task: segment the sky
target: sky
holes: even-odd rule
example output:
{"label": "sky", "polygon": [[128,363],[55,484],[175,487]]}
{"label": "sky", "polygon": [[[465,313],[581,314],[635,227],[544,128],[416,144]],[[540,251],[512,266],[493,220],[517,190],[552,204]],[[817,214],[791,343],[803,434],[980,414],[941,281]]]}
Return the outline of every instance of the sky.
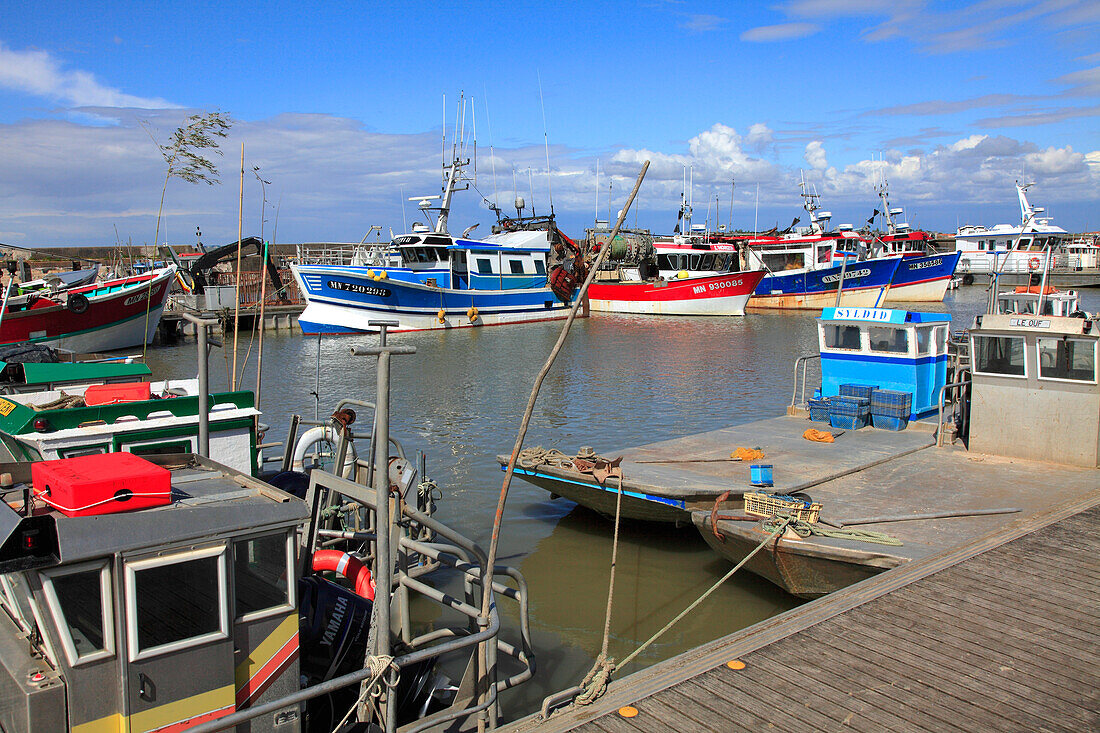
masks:
{"label": "sky", "polygon": [[[645,159],[652,162],[626,224],[671,233],[689,174],[696,222],[762,229],[803,218],[798,184],[804,177],[838,224],[862,225],[879,205],[875,185],[885,177],[893,206],[903,206],[912,225],[946,233],[964,224],[1019,223],[1015,181],[1033,182],[1031,200],[1068,231],[1100,230],[1100,2],[1093,0],[986,0],[971,3],[910,0],[776,0],[772,2],[383,2],[6,2],[0,5],[0,242],[22,246],[151,244],[164,191],[159,243],[194,244],[197,228],[208,246],[236,240],[240,207],[243,233],[283,242],[360,241],[375,226],[399,234],[424,216],[408,198],[440,193],[444,132],[449,155],[460,122],[478,174],[471,189],[455,194],[450,230],[489,233],[493,201],[510,213],[517,192],[537,214],[553,213],[572,236],[621,209]],[[230,115],[233,124],[211,159],[220,174],[216,186],[170,178],[160,148],[189,117],[217,111]],[[243,208],[240,190],[242,143],[245,157]]]}

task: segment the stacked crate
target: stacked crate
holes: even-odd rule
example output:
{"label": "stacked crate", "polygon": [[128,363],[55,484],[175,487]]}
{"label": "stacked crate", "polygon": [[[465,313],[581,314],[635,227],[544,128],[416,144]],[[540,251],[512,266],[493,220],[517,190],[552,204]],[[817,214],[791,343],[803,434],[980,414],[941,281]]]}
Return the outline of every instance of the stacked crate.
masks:
{"label": "stacked crate", "polygon": [[813,398],[808,400],[808,404],[811,421],[824,422],[829,422],[829,398]]}
{"label": "stacked crate", "polygon": [[835,428],[840,428],[852,430],[864,427],[869,424],[870,402],[870,396],[876,387],[870,385],[848,384],[841,384],[839,395],[830,399],[828,412],[830,425]]}
{"label": "stacked crate", "polygon": [[870,412],[873,426],[877,428],[897,431],[906,429],[912,406],[912,393],[877,389],[870,394]]}

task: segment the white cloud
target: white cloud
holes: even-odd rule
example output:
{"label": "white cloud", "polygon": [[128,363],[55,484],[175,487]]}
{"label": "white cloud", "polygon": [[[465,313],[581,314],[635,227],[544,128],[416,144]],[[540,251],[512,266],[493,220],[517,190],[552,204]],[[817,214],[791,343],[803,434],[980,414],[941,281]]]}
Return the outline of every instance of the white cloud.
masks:
{"label": "white cloud", "polygon": [[807,163],[813,168],[817,170],[824,170],[828,165],[824,148],[823,143],[815,140],[807,144],[805,149],[804,156]]}
{"label": "white cloud", "polygon": [[798,22],[793,22],[752,28],[741,33],[740,37],[741,41],[756,42],[771,42],[798,39],[813,35],[821,30],[820,26],[812,23]]}
{"label": "white cloud", "polygon": [[95,107],[161,109],[179,106],[160,98],[145,98],[128,94],[114,88],[103,85],[89,72],[64,68],[63,64],[46,51],[36,50],[15,51],[0,43],[0,87],[39,96],[72,107]]}
{"label": "white cloud", "polygon": [[774,142],[774,132],[765,123],[755,123],[750,126],[748,134],[745,139],[746,147],[755,151],[762,151]]}

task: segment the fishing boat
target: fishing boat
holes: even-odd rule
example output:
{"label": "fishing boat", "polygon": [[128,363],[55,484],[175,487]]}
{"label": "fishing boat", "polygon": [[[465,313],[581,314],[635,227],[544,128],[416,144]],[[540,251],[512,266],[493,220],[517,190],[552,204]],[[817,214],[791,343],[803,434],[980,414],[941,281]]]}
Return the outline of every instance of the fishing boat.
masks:
{"label": "fishing boat", "polygon": [[900,207],[894,207],[890,204],[887,179],[883,177],[878,187],[878,192],[882,205],[882,212],[876,210],[875,216],[881,215],[884,220],[886,231],[883,235],[870,237],[869,245],[873,256],[886,257],[901,255],[903,259],[895,272],[883,303],[910,302],[941,302],[950,286],[962,253],[942,253],[935,251],[931,234],[921,230],[913,230],[903,216],[905,211]]}
{"label": "fishing boat", "polygon": [[[679,315],[742,316],[749,298],[765,273],[761,270],[743,271],[740,265],[740,240],[726,236],[698,233],[655,239],[646,231],[621,231],[614,242],[607,241],[610,231],[598,227],[586,233],[586,250],[593,259],[605,245],[612,248],[588,290],[589,307],[594,312]],[[690,226],[690,212],[685,218]]]}
{"label": "fishing boat", "polygon": [[771,309],[818,309],[838,304],[838,289],[841,293],[841,304],[854,307],[878,307],[884,300],[902,259],[901,255],[873,258],[859,234],[848,228],[828,232],[826,228],[832,214],[821,210],[818,193],[801,180],[803,206],[810,218],[810,227],[791,232],[751,237],[747,243],[746,256],[748,269],[765,269],[768,273],[761,279],[748,303],[748,310]]}
{"label": "fishing boat", "polygon": [[[413,232],[394,238],[389,249],[401,257],[396,266],[391,256],[379,256],[375,265],[355,264],[353,252],[343,264],[310,264],[302,260],[290,267],[308,304],[297,321],[305,334],[371,332],[371,320],[397,321],[391,332],[466,328],[565,319],[576,287],[586,276],[581,248],[558,229],[553,216],[520,216],[524,202],[517,196],[517,218],[499,216],[490,236],[477,240],[466,237],[473,227],[457,237],[448,232],[448,220],[453,194],[465,179],[463,170],[469,161],[462,158],[456,145],[440,196],[414,197],[422,210],[438,212],[433,227],[415,227]],[[435,199],[441,200],[437,208],[430,205]]]}
{"label": "fishing boat", "polygon": [[978,225],[966,225],[959,228],[956,235],[956,249],[960,254],[959,271],[966,275],[999,273],[1014,274],[1027,274],[1053,269],[1072,237],[1064,229],[1051,223],[1051,217],[1047,216],[1044,208],[1031,205],[1026,194],[1033,183],[1021,184],[1017,180],[1016,187],[1021,213],[1020,225],[998,224],[991,228]]}
{"label": "fishing boat", "polygon": [[33,293],[7,300],[0,309],[0,344],[27,342],[63,348],[76,352],[96,352],[127,348],[150,342],[155,334],[176,270],[174,265],[139,275],[68,288],[40,295]]}

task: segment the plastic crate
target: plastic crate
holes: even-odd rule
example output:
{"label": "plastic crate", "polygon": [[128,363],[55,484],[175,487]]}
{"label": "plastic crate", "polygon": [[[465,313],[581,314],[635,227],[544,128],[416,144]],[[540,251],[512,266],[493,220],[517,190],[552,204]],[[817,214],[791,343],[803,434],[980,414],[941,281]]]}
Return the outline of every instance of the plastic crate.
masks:
{"label": "plastic crate", "polygon": [[817,522],[822,508],[822,504],[785,495],[776,495],[753,492],[744,493],[745,509],[746,514],[766,518],[782,515],[786,516],[790,515],[801,521],[813,524]]}
{"label": "plastic crate", "polygon": [[839,388],[839,395],[846,397],[856,397],[870,399],[872,393],[877,387],[873,385],[851,384],[841,384]]}
{"label": "plastic crate", "polygon": [[871,417],[872,423],[875,428],[896,431],[904,430],[907,426],[908,422],[908,416],[894,416],[872,413]]}
{"label": "plastic crate", "polygon": [[847,415],[830,412],[829,417],[829,423],[832,427],[850,430],[856,430],[867,426],[869,415],[866,413],[855,415]]}
{"label": "plastic crate", "polygon": [[911,412],[913,394],[906,392],[887,390],[875,390],[872,394],[870,400],[871,414],[895,417],[908,417]]}
{"label": "plastic crate", "polygon": [[772,464],[754,464],[750,466],[750,483],[754,486],[766,487],[773,485],[773,481]]}
{"label": "plastic crate", "polygon": [[826,399],[812,399],[808,400],[808,405],[811,421],[824,422],[828,422],[828,416],[830,400]]}
{"label": "plastic crate", "polygon": [[829,405],[829,412],[830,416],[834,414],[843,415],[865,415],[869,413],[870,409],[869,399],[854,397],[844,397],[842,396],[831,399]]}

